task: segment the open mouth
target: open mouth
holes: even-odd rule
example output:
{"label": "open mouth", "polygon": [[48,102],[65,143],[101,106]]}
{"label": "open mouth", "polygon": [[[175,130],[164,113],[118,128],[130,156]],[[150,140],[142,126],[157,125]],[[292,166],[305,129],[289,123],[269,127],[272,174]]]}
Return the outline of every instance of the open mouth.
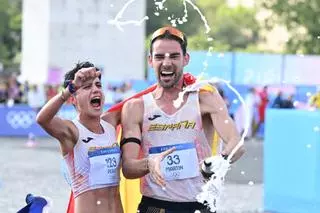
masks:
{"label": "open mouth", "polygon": [[164,79],[168,79],[173,77],[175,74],[173,71],[163,71],[160,73],[160,77]]}
{"label": "open mouth", "polygon": [[101,106],[101,98],[99,97],[93,97],[90,102],[91,105],[95,108],[100,108]]}

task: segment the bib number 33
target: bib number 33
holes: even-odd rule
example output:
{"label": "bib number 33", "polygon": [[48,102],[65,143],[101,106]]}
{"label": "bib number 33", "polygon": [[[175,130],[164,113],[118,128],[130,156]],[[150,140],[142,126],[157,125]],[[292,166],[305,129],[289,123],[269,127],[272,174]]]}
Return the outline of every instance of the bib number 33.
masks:
{"label": "bib number 33", "polygon": [[149,155],[157,154],[174,147],[177,149],[174,152],[165,157],[161,163],[161,170],[166,180],[174,180],[191,178],[195,177],[199,175],[199,170],[198,159],[194,143],[184,143],[182,144],[178,144],[166,146],[156,147],[152,147],[149,151]]}

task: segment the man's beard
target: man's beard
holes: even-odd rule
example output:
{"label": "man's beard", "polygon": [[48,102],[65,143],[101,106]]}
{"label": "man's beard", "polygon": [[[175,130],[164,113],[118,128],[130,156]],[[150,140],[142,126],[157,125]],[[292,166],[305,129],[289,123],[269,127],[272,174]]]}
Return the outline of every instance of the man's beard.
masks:
{"label": "man's beard", "polygon": [[173,80],[171,80],[168,82],[166,82],[161,80],[161,76],[159,76],[159,83],[161,87],[166,88],[172,88],[176,86],[177,85],[178,85],[180,79],[181,79],[183,73],[182,69],[181,71],[175,73],[174,76]]}

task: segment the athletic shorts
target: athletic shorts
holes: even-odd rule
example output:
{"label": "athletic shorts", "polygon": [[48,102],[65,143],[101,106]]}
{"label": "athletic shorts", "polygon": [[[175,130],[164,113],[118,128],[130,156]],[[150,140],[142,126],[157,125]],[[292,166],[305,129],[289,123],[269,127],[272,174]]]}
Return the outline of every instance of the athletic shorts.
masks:
{"label": "athletic shorts", "polygon": [[155,199],[149,197],[143,196],[139,205],[137,213],[195,213],[195,211],[197,211],[196,213],[213,213],[204,205],[200,203],[196,202],[174,202],[166,201]]}

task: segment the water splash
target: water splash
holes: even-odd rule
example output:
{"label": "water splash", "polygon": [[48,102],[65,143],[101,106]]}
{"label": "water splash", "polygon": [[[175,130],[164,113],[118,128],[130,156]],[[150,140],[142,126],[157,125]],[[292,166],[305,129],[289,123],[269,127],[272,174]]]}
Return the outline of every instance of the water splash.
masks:
{"label": "water splash", "polygon": [[[197,196],[198,202],[204,203],[209,207],[212,212],[216,211],[218,206],[220,197],[223,191],[224,179],[227,172],[230,168],[230,161],[234,155],[238,150],[244,143],[244,139],[248,133],[250,123],[246,121],[244,131],[239,142],[238,143],[231,152],[226,160],[220,156],[214,156],[209,158],[208,161],[215,166],[211,166],[210,170],[215,173],[210,178],[204,185],[201,192]],[[239,100],[243,106],[244,110],[244,114],[247,115],[248,109],[244,100],[236,89],[230,85],[230,82],[222,79],[217,78],[213,78],[209,80],[197,80],[194,84],[185,87],[183,91],[179,93],[178,98],[172,103],[176,108],[180,107],[183,101],[184,94],[188,92],[199,92],[201,88],[210,85],[214,86],[218,83],[224,83],[228,88],[234,92]],[[201,79],[203,74],[196,78]]]}
{"label": "water splash", "polygon": [[125,11],[129,6],[131,4],[137,0],[129,0],[121,9],[117,14],[113,20],[109,20],[108,23],[112,25],[115,25],[119,30],[123,31],[122,25],[123,26],[132,24],[136,25],[140,25],[145,21],[149,19],[149,17],[148,16],[144,16],[143,18],[139,20],[135,20],[121,21],[119,20],[121,19],[123,14]]}
{"label": "water splash", "polygon": [[[193,84],[186,87],[185,87],[183,91],[179,93],[178,98],[174,100],[173,104],[176,108],[180,107],[183,101],[184,94],[188,92],[191,92],[200,91],[200,89],[208,85],[216,86],[217,83],[224,83],[231,91],[235,93],[244,108],[244,114],[247,115],[248,109],[244,100],[237,90],[233,87],[231,86],[229,81],[215,77],[208,80],[198,80]],[[249,127],[249,123],[246,123],[245,126],[244,131],[238,144],[237,145],[228,156],[228,160],[230,161],[230,160],[238,149],[243,145],[244,141],[244,139],[248,133]],[[199,76],[201,77],[203,74]],[[196,78],[199,79],[199,77]]]}
{"label": "water splash", "polygon": [[[225,176],[230,167],[230,160],[237,150],[243,145],[244,139],[248,132],[249,124],[246,123],[244,131],[240,141],[237,145],[232,151],[229,155],[228,159],[226,160],[220,156],[214,160],[215,164],[219,165],[215,171],[215,175],[210,177],[210,179],[203,187],[202,193],[198,195],[200,203],[206,201],[214,211],[216,204],[216,202],[220,197]],[[188,16],[187,3],[192,6],[194,10],[196,10],[204,24],[205,28],[205,33],[208,34],[211,30],[205,17],[197,6],[190,0],[182,0],[184,7],[184,14],[182,18],[172,16],[168,17],[168,19],[174,28],[177,24],[182,24],[188,21]],[[186,88],[183,92],[179,93],[179,97],[174,103],[175,105],[179,105],[176,101],[180,99],[180,105],[182,102],[183,94],[188,91],[198,91],[203,86],[208,84],[215,84],[219,82],[225,83],[239,98],[239,99],[244,106],[244,110],[246,115],[247,109],[246,105],[243,99],[237,91],[231,86],[229,82],[222,79],[215,78],[208,81],[202,81],[192,85]],[[132,3],[136,0],[131,0],[126,3],[113,20],[108,21],[108,23],[116,26],[119,30],[123,31],[122,26],[129,25],[129,24],[140,25],[145,21],[149,19],[149,17],[145,16],[139,20],[133,20],[121,21],[122,16],[124,12],[128,7]],[[155,1],[156,10],[155,15],[158,16],[162,10],[167,10],[164,6],[165,0],[159,1]],[[206,55],[206,57],[203,63],[204,68],[203,68],[202,72],[205,72],[209,66],[208,61],[208,57],[212,56],[213,47],[210,46]],[[209,42],[213,41],[213,38],[207,36],[207,41]],[[224,57],[224,53],[220,53],[218,57],[220,58]]]}
{"label": "water splash", "polygon": [[[218,205],[220,202],[220,198],[223,193],[224,178],[227,172],[230,168],[230,163],[221,156],[217,155],[218,156],[213,156],[206,160],[211,163],[210,170],[210,171],[214,171],[214,172],[207,182],[207,183],[202,186],[202,190],[196,197],[197,201],[201,203],[204,203],[210,210],[210,211],[214,212],[218,209]],[[205,171],[206,167],[203,163],[202,166],[202,170]]]}
{"label": "water splash", "polygon": [[[133,20],[121,21],[122,17],[123,14],[130,5],[136,1],[137,0],[128,0],[130,1],[126,2],[119,12],[116,15],[114,19],[108,21],[109,24],[114,25],[120,30],[123,31],[123,30],[122,26],[127,25],[133,24],[136,25],[140,25],[145,21],[149,19],[149,17],[145,16],[139,20]],[[183,0],[184,10],[184,16],[180,18],[170,18],[173,25],[177,25],[176,24],[177,21],[180,25],[188,21],[187,18],[188,16],[187,3],[191,5],[193,9],[197,11],[200,16],[200,17],[204,24],[206,30],[206,34],[208,34],[211,30],[205,17],[197,6],[190,0]],[[161,12],[163,10],[165,10],[164,4],[167,0],[164,0],[160,1],[155,1],[154,3],[156,7],[157,10]]]}
{"label": "water splash", "polygon": [[[197,6],[190,0],[182,0],[182,1],[184,8],[184,13],[183,17],[174,17],[174,14],[168,17],[168,19],[173,27],[177,27],[177,23],[180,24],[186,23],[188,20],[188,15],[187,4],[189,4],[199,15],[204,25],[205,29],[205,34],[209,35],[208,34],[211,30],[205,16],[203,14]],[[116,15],[114,19],[108,21],[108,23],[117,27],[120,31],[124,31],[123,26],[127,25],[131,25],[131,24],[139,26],[143,24],[145,21],[149,20],[149,16],[144,16],[144,17],[138,20],[132,20],[122,21],[122,18],[123,14],[130,5],[136,1],[137,0],[129,0],[121,9]],[[164,5],[167,0],[158,1],[154,0],[154,4],[157,11],[154,14],[158,17],[163,10],[167,10]],[[206,58],[204,60],[202,73],[206,71],[208,67],[208,57],[212,56],[211,51],[212,53],[213,47],[210,46],[207,52]],[[207,37],[207,41],[210,42],[214,39],[208,36]]]}

